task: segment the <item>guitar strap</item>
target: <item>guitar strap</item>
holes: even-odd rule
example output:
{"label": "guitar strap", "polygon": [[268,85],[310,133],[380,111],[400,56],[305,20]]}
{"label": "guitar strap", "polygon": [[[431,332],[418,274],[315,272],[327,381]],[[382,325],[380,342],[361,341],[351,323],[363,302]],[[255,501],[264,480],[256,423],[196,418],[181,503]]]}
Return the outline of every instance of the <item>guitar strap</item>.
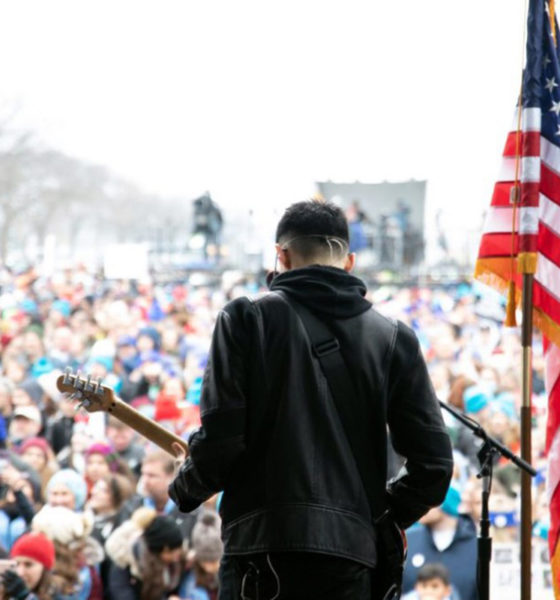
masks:
{"label": "guitar strap", "polygon": [[380,480],[380,472],[375,460],[374,447],[372,443],[371,424],[356,408],[358,395],[352,378],[340,349],[339,342],[327,325],[304,306],[282,292],[276,291],[285,300],[297,314],[307,333],[314,355],[318,360],[328,384],[338,415],[354,457],[370,507],[373,523],[388,510],[385,496],[386,482]]}

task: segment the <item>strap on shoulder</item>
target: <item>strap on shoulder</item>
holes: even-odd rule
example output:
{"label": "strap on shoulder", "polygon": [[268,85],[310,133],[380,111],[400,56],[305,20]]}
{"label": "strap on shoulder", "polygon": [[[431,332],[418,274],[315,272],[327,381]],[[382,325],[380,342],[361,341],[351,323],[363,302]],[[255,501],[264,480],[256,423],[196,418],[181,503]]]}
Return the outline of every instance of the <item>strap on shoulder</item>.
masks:
{"label": "strap on shoulder", "polygon": [[356,397],[357,392],[351,376],[342,354],[339,341],[325,322],[320,319],[304,306],[282,291],[276,292],[296,312],[306,331],[314,355],[319,362],[326,379],[341,423],[352,451],[369,503],[374,520],[386,511],[385,482],[380,481],[379,471],[376,465],[373,445],[371,441],[371,426],[363,416],[356,411],[356,403],[351,400]]}

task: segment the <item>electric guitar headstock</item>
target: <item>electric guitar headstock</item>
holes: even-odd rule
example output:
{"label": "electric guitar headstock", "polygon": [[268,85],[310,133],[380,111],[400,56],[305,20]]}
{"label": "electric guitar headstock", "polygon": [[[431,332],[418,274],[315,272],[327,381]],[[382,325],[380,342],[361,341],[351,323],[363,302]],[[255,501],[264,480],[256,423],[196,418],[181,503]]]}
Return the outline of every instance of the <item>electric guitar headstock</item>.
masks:
{"label": "electric guitar headstock", "polygon": [[66,368],[63,376],[59,376],[56,382],[57,387],[60,392],[70,395],[70,398],[78,401],[78,408],[83,408],[89,412],[96,412],[100,411],[109,412],[114,408],[116,401],[113,390],[108,387],[101,385],[101,379],[92,381],[91,376],[82,377],[79,372],[73,373],[71,368]]}

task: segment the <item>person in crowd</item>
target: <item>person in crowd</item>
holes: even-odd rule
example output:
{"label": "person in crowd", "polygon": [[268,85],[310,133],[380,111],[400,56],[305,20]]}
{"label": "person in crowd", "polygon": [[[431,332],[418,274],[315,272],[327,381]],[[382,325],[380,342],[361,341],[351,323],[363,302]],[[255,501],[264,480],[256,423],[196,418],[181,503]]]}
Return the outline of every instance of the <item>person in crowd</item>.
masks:
{"label": "person in crowd", "polygon": [[115,368],[117,375],[128,376],[134,369],[136,365],[136,358],[137,354],[136,347],[136,338],[130,335],[120,335],[117,341]]}
{"label": "person in crowd", "polygon": [[125,401],[135,405],[140,403],[153,402],[157,396],[167,376],[164,367],[162,356],[157,352],[152,350],[144,352],[138,358],[139,364],[132,372],[129,377],[123,380],[120,392],[121,398]]}
{"label": "person in crowd", "polygon": [[448,490],[443,505],[432,509],[420,519],[420,525],[409,529],[407,533],[408,545],[408,552],[403,581],[403,589],[406,594],[414,588],[419,569],[426,563],[441,563],[449,570],[451,583],[457,591],[461,600],[478,600],[476,571],[477,567],[477,534],[475,524],[469,516],[459,513],[461,498],[460,492],[453,484]]}
{"label": "person in crowd", "polygon": [[[373,577],[382,578],[388,570],[375,567],[387,556],[381,549],[376,555],[373,521],[381,517],[378,528],[388,521],[387,506],[395,523],[405,528],[443,500],[452,474],[452,449],[415,333],[403,324],[383,318],[365,298],[366,284],[351,274],[356,255],[349,253],[348,225],[342,210],[330,202],[308,201],[291,205],[281,218],[276,231],[276,256],[282,272],[271,279],[271,293],[252,301],[243,296],[232,301],[219,313],[204,379],[201,402],[202,427],[190,437],[190,453],[170,488],[170,495],[184,512],[192,510],[218,491],[224,490],[221,506],[225,552],[221,567],[220,592],[222,599],[238,598],[244,581],[251,579],[251,587],[287,596],[370,598]],[[387,426],[396,450],[406,461],[406,467],[386,490]],[[328,326],[311,344],[306,334],[305,315]],[[324,375],[344,381],[331,395]],[[316,355],[328,357],[318,365]]]}
{"label": "person in crowd", "polygon": [[46,439],[41,437],[33,437],[24,441],[19,448],[19,452],[21,459],[33,469],[39,477],[41,482],[41,493],[44,498],[47,485],[53,474],[59,469],[53,452]]}
{"label": "person in crowd", "polygon": [[139,479],[141,472],[141,466],[142,460],[145,454],[145,450],[143,446],[137,442],[137,435],[134,430],[114,417],[109,416],[106,428],[106,437],[120,459],[124,461],[135,476]]}
{"label": "person in crowd", "polygon": [[134,477],[127,465],[116,454],[111,446],[103,442],[96,442],[88,447],[85,453],[85,467],[84,476],[89,490],[104,476],[114,473],[119,473],[133,481]]}
{"label": "person in crowd", "polygon": [[200,515],[192,533],[192,550],[189,554],[190,562],[190,572],[181,589],[181,598],[188,600],[217,600],[218,586],[218,575],[220,563],[223,553],[223,544],[220,529],[221,521],[218,514],[211,510],[204,510]]}
{"label": "person in crowd", "polygon": [[42,338],[37,328],[28,327],[24,332],[22,342],[23,350],[31,366],[32,364],[31,371],[35,376],[39,370],[43,370],[46,366],[52,366],[45,356],[45,351]]}
{"label": "person in crowd", "polygon": [[519,540],[519,517],[517,505],[517,499],[515,494],[508,494],[507,488],[502,485],[499,480],[495,479],[492,486],[492,492],[489,498],[489,515],[491,526],[491,537],[497,543],[511,543]]}
{"label": "person in crowd", "polygon": [[[447,403],[468,415],[484,427],[486,423],[486,419],[490,414],[490,399],[485,389],[464,376],[459,376],[452,384]],[[453,432],[452,437],[454,441],[454,448],[460,452],[467,459],[472,470],[478,470],[480,466],[477,453],[483,442],[465,425],[456,420],[452,425]]]}
{"label": "person in crowd", "polygon": [[132,514],[131,518],[125,522],[112,533],[105,545],[106,552],[113,563],[109,573],[109,593],[113,599],[124,600],[151,600],[174,597],[178,597],[179,588],[186,575],[186,559],[183,547],[183,535],[175,520],[169,516],[159,515],[153,509],[141,508]]}
{"label": "person in crowd", "polygon": [[456,591],[452,589],[449,573],[448,569],[441,563],[426,563],[418,571],[414,590],[404,596],[402,600],[460,600]]}
{"label": "person in crowd", "polygon": [[103,548],[91,535],[93,520],[88,513],[79,513],[63,506],[54,506],[46,505],[35,516],[32,522],[31,528],[33,532],[41,533],[53,541],[55,549],[55,566],[53,570],[53,576],[60,590],[74,600],[103,600],[103,589],[98,570],[100,565],[104,558]]}
{"label": "person in crowd", "polygon": [[84,473],[86,460],[85,453],[90,446],[94,443],[97,433],[88,428],[87,417],[84,419],[81,415],[77,415],[75,421],[70,442],[70,444],[61,450],[56,456],[57,462],[61,468],[70,468],[75,470],[80,473]]}
{"label": "person in crowd", "polygon": [[15,542],[27,529],[32,520],[39,502],[40,493],[39,484],[30,473],[19,470],[6,459],[2,459],[4,463],[0,470],[0,544],[5,550],[9,550]]}
{"label": "person in crowd", "polygon": [[142,462],[138,493],[133,496],[125,503],[120,512],[117,522],[120,524],[129,518],[136,509],[142,506],[155,509],[157,514],[164,514],[173,518],[178,524],[185,539],[189,541],[197,516],[197,512],[187,513],[181,512],[174,502],[169,497],[168,488],[174,477],[175,467],[175,460],[167,452],[157,449],[147,453]]}
{"label": "person in crowd", "polygon": [[64,325],[60,325],[54,329],[52,337],[50,350],[47,355],[54,368],[63,370],[67,367],[74,369],[78,368],[79,363],[74,354],[75,345],[74,334],[68,326]]}
{"label": "person in crowd", "polygon": [[44,535],[35,533],[27,533],[20,536],[11,549],[10,558],[14,559],[17,563],[15,570],[6,570],[0,578],[0,600],[67,600],[60,592],[52,576],[52,572],[55,562],[55,550],[53,542]]}
{"label": "person in crowd", "polygon": [[25,406],[35,406],[39,408],[43,408],[44,402],[44,392],[36,379],[27,379],[15,387],[12,397],[12,403],[14,407]]}
{"label": "person in crowd", "polygon": [[76,403],[64,394],[58,401],[58,410],[53,419],[48,423],[46,437],[50,444],[56,456],[64,449],[70,446],[72,436],[75,422],[76,410]]}
{"label": "person in crowd", "polygon": [[79,511],[83,509],[87,496],[87,485],[82,476],[72,469],[61,469],[52,476],[47,485],[46,492],[46,496],[47,504],[53,507],[62,506],[74,511]]}
{"label": "person in crowd", "polygon": [[[109,474],[103,476],[96,482],[91,491],[91,496],[85,509],[91,511],[94,519],[93,528],[91,535],[103,546],[115,527],[119,510],[123,504],[133,493],[132,484],[127,477],[117,474]],[[108,574],[111,560],[106,557],[100,565],[100,574],[104,590],[108,588]]]}
{"label": "person in crowd", "polygon": [[13,411],[8,433],[8,437],[9,447],[18,450],[24,442],[28,439],[37,437],[43,429],[42,421],[42,417],[39,409],[33,405],[21,405],[16,407]]}
{"label": "person in crowd", "polygon": [[459,508],[459,513],[469,515],[477,527],[477,529],[480,522],[482,510],[482,480],[474,475],[469,478],[469,479],[463,488],[461,496],[461,504]]}
{"label": "person in crowd", "polygon": [[93,485],[90,498],[85,507],[93,512],[94,518],[93,530],[92,535],[103,545],[108,537],[115,527],[119,509],[123,506],[127,499],[131,497],[133,493],[133,488],[129,479],[123,475],[113,473],[104,475]]}
{"label": "person in crowd", "polygon": [[13,408],[12,402],[12,398],[14,386],[10,379],[6,377],[0,377],[0,449],[5,448],[6,446],[6,441]]}

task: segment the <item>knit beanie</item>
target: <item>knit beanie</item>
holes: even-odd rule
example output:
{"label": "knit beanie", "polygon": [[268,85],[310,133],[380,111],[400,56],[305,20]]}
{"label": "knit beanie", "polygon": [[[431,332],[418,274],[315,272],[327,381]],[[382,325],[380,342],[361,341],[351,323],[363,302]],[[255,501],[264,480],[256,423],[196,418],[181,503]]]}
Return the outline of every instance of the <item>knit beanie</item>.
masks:
{"label": "knit beanie", "polygon": [[180,548],[183,543],[183,537],[180,529],[173,518],[167,516],[157,515],[146,528],[143,535],[149,550],[155,554],[159,553],[166,548],[171,549]]}
{"label": "knit beanie", "polygon": [[153,327],[147,327],[141,328],[138,334],[138,337],[145,336],[151,338],[153,342],[155,351],[159,351],[161,344],[161,337],[158,331]]}
{"label": "knit beanie", "polygon": [[181,416],[181,412],[178,407],[175,397],[160,392],[155,402],[155,410],[154,419],[157,421],[167,421],[179,419]]}
{"label": "knit beanie", "polygon": [[45,438],[37,437],[32,437],[24,441],[19,448],[18,451],[20,455],[25,453],[27,449],[32,447],[40,449],[48,461],[50,447],[48,443]]}
{"label": "knit beanie", "polygon": [[197,562],[214,562],[221,559],[223,552],[223,544],[221,538],[221,520],[218,514],[214,511],[207,510],[202,513],[193,529],[192,536],[192,544]]}
{"label": "knit beanie", "polygon": [[29,397],[35,405],[40,406],[42,402],[44,393],[43,390],[39,384],[35,379],[27,379],[15,387],[16,389],[20,389],[24,391]]}
{"label": "knit beanie", "polygon": [[446,496],[443,503],[440,508],[444,512],[449,515],[454,516],[459,516],[459,507],[461,503],[461,494],[459,490],[456,486],[452,484],[448,489]]}
{"label": "knit beanie", "polygon": [[477,413],[487,406],[489,402],[489,398],[483,387],[476,385],[472,385],[465,389],[463,396],[465,411],[467,413]]}
{"label": "knit beanie", "polygon": [[46,570],[52,570],[55,560],[55,549],[52,541],[47,538],[43,533],[27,533],[19,537],[11,548],[10,555],[11,558],[22,557],[30,558],[42,564]]}
{"label": "knit beanie", "polygon": [[94,454],[98,454],[103,456],[109,467],[111,472],[114,473],[118,472],[119,467],[119,463],[118,456],[112,446],[104,442],[97,442],[89,446],[85,453],[86,458]]}
{"label": "knit beanie", "polygon": [[56,485],[62,484],[69,489],[75,498],[75,507],[77,511],[83,508],[87,495],[87,486],[85,480],[77,472],[72,469],[67,468],[56,472],[50,479],[47,485],[46,492],[47,496],[52,488]]}

